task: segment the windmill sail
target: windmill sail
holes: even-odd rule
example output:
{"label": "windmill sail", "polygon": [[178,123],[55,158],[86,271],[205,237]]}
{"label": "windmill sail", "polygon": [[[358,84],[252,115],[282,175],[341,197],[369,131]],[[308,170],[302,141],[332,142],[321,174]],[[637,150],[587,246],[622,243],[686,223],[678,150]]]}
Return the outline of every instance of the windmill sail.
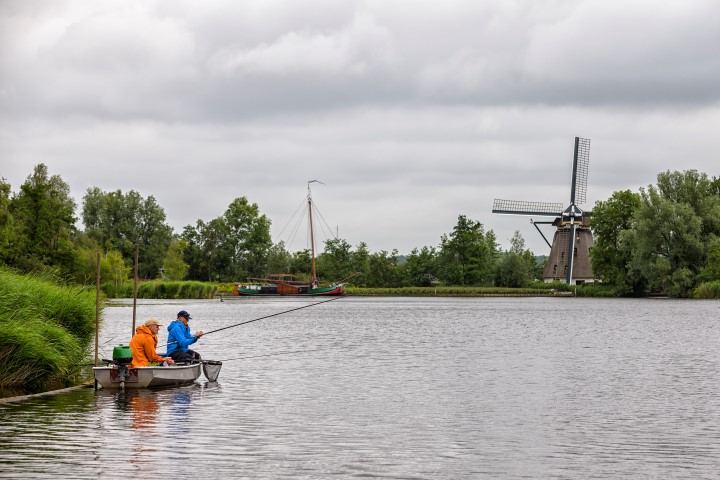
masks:
{"label": "windmill sail", "polygon": [[589,166],[589,158],[590,140],[577,137],[575,139],[575,146],[570,203],[575,205],[585,203],[587,190],[587,182]]}
{"label": "windmill sail", "polygon": [[[590,140],[579,137],[575,137],[570,197],[570,204],[563,209],[563,204],[559,203],[536,202],[494,199],[492,213],[534,216],[556,217],[552,223],[556,228],[549,258],[543,276],[546,281],[564,279],[569,284],[573,284],[575,271],[579,272],[580,281],[593,281],[589,252],[593,245],[592,235],[587,220],[590,214],[577,207],[586,201]],[[532,222],[536,223],[551,223],[549,222]],[[541,235],[545,237],[536,225]]]}

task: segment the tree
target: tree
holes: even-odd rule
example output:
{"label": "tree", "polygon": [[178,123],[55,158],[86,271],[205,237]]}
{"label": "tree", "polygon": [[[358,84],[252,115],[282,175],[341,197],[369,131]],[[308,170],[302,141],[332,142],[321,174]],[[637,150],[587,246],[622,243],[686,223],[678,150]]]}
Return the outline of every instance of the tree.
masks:
{"label": "tree", "polygon": [[284,241],[280,241],[276,244],[272,245],[268,251],[266,263],[266,268],[265,275],[272,273],[292,273],[292,255],[286,250]]}
{"label": "tree", "polygon": [[11,186],[4,178],[0,178],[0,262],[9,264],[16,255],[15,249],[17,244],[14,219],[10,211],[11,195]]}
{"label": "tree", "polygon": [[706,256],[702,238],[702,220],[689,203],[678,203],[663,197],[661,191],[650,185],[647,190],[641,190],[642,202],[634,217],[634,229],[636,234],[633,238],[632,249],[632,267],[641,273],[653,291],[664,292],[672,296],[686,297],[693,285],[693,279],[705,262]]}
{"label": "tree", "polygon": [[86,234],[92,238],[107,251],[119,250],[129,267],[133,265],[135,256],[135,245],[139,245],[140,255],[138,265],[139,276],[143,278],[154,278],[158,277],[172,239],[173,229],[165,223],[166,217],[164,210],[158,205],[154,197],[143,198],[138,192],[132,190],[124,195],[120,189],[113,192],[104,192],[96,187],[88,189],[83,199],[83,207],[82,216]]}
{"label": "tree", "polygon": [[629,190],[614,192],[607,201],[597,201],[592,211],[591,226],[594,236],[594,246],[590,253],[594,274],[606,283],[617,286],[620,293],[627,293],[634,292],[638,295],[644,287],[644,281],[636,275],[630,275],[629,269],[632,251],[627,248],[621,248],[621,233],[632,228],[634,214],[639,209],[641,201],[640,195]]}
{"label": "tree", "polygon": [[271,221],[264,215],[260,215],[258,204],[250,204],[246,197],[240,197],[232,201],[223,215],[223,219],[227,226],[227,244],[231,250],[231,264],[228,273],[230,280],[244,274],[252,276],[258,276],[265,271],[268,251],[272,245],[270,230]]}
{"label": "tree", "polygon": [[457,224],[449,236],[444,234],[441,238],[439,261],[440,266],[438,273],[441,280],[448,284],[463,285],[478,285],[491,283],[492,273],[497,256],[498,250],[495,234],[491,229],[485,234],[483,225],[479,222],[470,220],[465,215],[459,215]]}
{"label": "tree", "polygon": [[273,246],[270,235],[270,222],[265,215],[260,215],[257,204],[250,204],[244,196],[233,200],[223,215],[206,223],[198,219],[195,227],[186,226],[181,237],[188,245],[184,254],[184,261],[189,265],[188,278],[209,281],[237,281],[249,276],[254,277],[265,275],[269,249]]}
{"label": "tree", "polygon": [[351,246],[346,240],[338,238],[326,240],[324,251],[317,259],[316,265],[319,278],[334,281],[338,281],[345,278],[353,273],[353,261],[352,257]]}
{"label": "tree", "polygon": [[426,246],[419,250],[415,248],[411,251],[406,260],[406,274],[411,285],[425,287],[430,286],[437,281],[436,271],[437,253],[435,248]]}
{"label": "tree", "polygon": [[17,249],[11,262],[17,268],[27,271],[48,266],[57,267],[64,273],[68,273],[72,270],[73,256],[72,236],[75,232],[74,219],[75,204],[69,193],[69,186],[57,175],[50,176],[47,167],[43,164],[38,164],[22,186],[19,193],[13,197],[9,205],[9,211],[16,228],[15,240]]}
{"label": "tree", "polygon": [[402,286],[402,268],[399,264],[398,250],[393,250],[391,254],[386,251],[382,251],[369,255],[369,268],[367,285],[370,287],[377,287],[394,288]]}
{"label": "tree", "polygon": [[534,255],[530,250],[525,248],[525,241],[519,231],[515,231],[511,241],[511,247],[509,251],[503,255],[497,266],[495,281],[496,285],[505,287],[518,288],[522,288],[526,287],[533,281],[537,268],[536,260]]}
{"label": "tree", "polygon": [[[352,274],[357,274],[353,279],[353,284],[360,286],[367,286],[375,281],[374,280],[371,275],[371,265],[372,259],[367,245],[365,242],[361,242],[357,247],[355,251],[351,253]],[[339,281],[343,278],[337,278],[333,280]]]}
{"label": "tree", "polygon": [[183,253],[188,244],[183,240],[172,241],[163,263],[163,278],[172,281],[179,281],[184,279],[190,267],[183,261]]}

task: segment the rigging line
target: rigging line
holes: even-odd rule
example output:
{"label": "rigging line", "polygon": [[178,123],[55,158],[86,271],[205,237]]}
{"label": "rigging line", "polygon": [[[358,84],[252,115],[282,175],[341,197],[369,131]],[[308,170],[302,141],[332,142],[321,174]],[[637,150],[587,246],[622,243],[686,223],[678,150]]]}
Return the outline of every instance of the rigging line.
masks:
{"label": "rigging line", "polygon": [[304,224],[307,213],[306,211],[303,211],[291,232],[290,231],[290,236],[286,245],[288,249],[293,247],[291,247],[294,242],[301,225]]}
{"label": "rigging line", "polygon": [[316,210],[318,217],[322,221],[318,223],[322,231],[326,238],[331,238],[335,239],[337,237],[332,234],[332,228],[330,227],[315,203],[313,203],[315,212]]}
{"label": "rigging line", "polygon": [[310,349],[308,350],[298,350],[294,351],[280,352],[269,354],[250,356],[239,357],[228,359],[224,359],[220,361],[224,362],[236,360],[249,359],[264,357],[279,355],[288,354],[298,353],[311,352],[315,352],[321,349]]}
{"label": "rigging line", "polygon": [[278,243],[277,242],[282,235],[283,233],[293,220],[298,214],[299,211],[303,208],[305,203],[305,199],[303,199],[292,215],[288,220],[287,222],[278,235],[277,235],[274,243]]}
{"label": "rigging line", "polygon": [[[209,334],[250,323],[261,320],[277,316],[310,307],[337,300],[343,297],[337,297],[310,304],[284,311],[269,315],[246,321],[236,324],[209,331],[203,333],[203,337]],[[168,344],[160,346],[158,348],[172,344],[176,343],[178,342],[169,342]]]}

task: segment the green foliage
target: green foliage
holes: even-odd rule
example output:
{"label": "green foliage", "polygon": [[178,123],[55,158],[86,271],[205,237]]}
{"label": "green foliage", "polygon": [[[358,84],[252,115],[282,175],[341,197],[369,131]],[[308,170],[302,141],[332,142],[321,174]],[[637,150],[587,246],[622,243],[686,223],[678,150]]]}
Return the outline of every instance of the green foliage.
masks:
{"label": "green foliage", "polygon": [[133,268],[137,244],[140,251],[138,266],[138,274],[140,278],[154,278],[158,276],[172,239],[172,228],[165,223],[166,217],[164,211],[157,203],[154,197],[143,198],[138,192],[132,190],[124,195],[120,189],[112,192],[104,192],[96,187],[88,189],[84,198],[82,217],[87,235],[108,251],[113,250],[119,251],[127,266]]}
{"label": "green foliage", "polygon": [[595,246],[591,254],[594,272],[623,295],[642,295],[649,291],[677,297],[688,297],[699,282],[720,279],[720,197],[718,193],[720,183],[718,179],[709,180],[707,176],[694,170],[682,172],[663,172],[658,175],[656,186],[651,185],[636,194],[629,191],[617,192],[606,202],[598,202],[593,210],[592,227],[595,234]]}
{"label": "green foliage", "polygon": [[244,278],[261,276],[265,273],[269,250],[272,245],[270,234],[270,220],[264,215],[260,215],[258,204],[250,204],[246,197],[240,197],[232,201],[223,216],[212,220],[208,223],[198,220],[195,227],[186,226],[181,237],[188,245],[184,252],[184,261],[189,265],[188,278],[196,280],[217,281],[233,281]]}
{"label": "green foliage", "polygon": [[689,203],[677,203],[663,197],[659,189],[649,186],[647,191],[641,191],[642,202],[635,215],[634,226],[636,233],[632,247],[632,255],[631,266],[641,274],[647,281],[651,291],[663,292],[676,297],[688,296],[692,283],[693,276],[697,274],[706,257],[701,233],[702,221]]}
{"label": "green foliage", "polygon": [[590,219],[594,237],[594,247],[591,251],[591,256],[593,272],[597,278],[601,278],[607,283],[614,284],[628,292],[644,289],[643,281],[638,277],[629,275],[628,270],[632,252],[631,248],[625,248],[628,244],[621,243],[622,234],[633,226],[633,219],[635,212],[639,209],[641,201],[640,195],[629,190],[614,192],[608,200],[596,202]]}
{"label": "green foliage", "polygon": [[[170,281],[155,280],[141,282],[138,287],[137,298],[154,299],[213,299],[220,289],[219,284],[196,281]],[[109,283],[105,283],[101,285],[102,292],[109,298],[133,298],[134,283],[128,281],[119,286]],[[232,291],[231,285],[226,291]]]}
{"label": "green foliage", "polygon": [[353,262],[353,256],[351,250],[351,245],[343,239],[336,238],[327,240],[326,239],[324,252],[316,258],[317,266],[316,265],[318,277],[322,280],[331,281],[338,281],[352,274],[354,265]]}
{"label": "green foliage", "polygon": [[705,265],[701,270],[697,277],[698,282],[711,282],[720,280],[720,238],[715,237],[711,239],[707,248],[707,260]]}
{"label": "green foliage", "polygon": [[265,275],[273,273],[281,274],[284,273],[293,273],[292,266],[292,255],[285,249],[285,245],[283,241],[281,241],[276,244],[272,245],[268,251],[267,258]]}
{"label": "green foliage", "polygon": [[530,250],[525,248],[525,241],[519,231],[515,231],[511,243],[511,247],[510,251],[502,255],[497,265],[495,276],[495,284],[502,287],[521,288],[527,287],[530,283],[536,279],[538,267],[535,256]]}
{"label": "green foliage", "polygon": [[492,283],[492,277],[498,253],[497,242],[493,231],[484,232],[484,227],[480,222],[472,221],[463,215],[459,215],[457,224],[450,235],[442,235],[439,258],[438,278],[446,284],[465,285],[479,285]]}
{"label": "green foliage", "polygon": [[437,282],[436,274],[438,269],[437,265],[438,259],[438,255],[434,247],[424,247],[419,250],[416,248],[411,251],[406,260],[406,276],[410,285],[421,287],[429,287]]}
{"label": "green foliage", "polygon": [[700,284],[693,292],[692,297],[702,299],[720,299],[720,281],[713,281]]}
{"label": "green foliage", "polygon": [[172,281],[179,281],[184,279],[190,267],[183,261],[183,252],[187,247],[187,243],[183,240],[181,240],[172,242],[163,263],[163,278]]}
{"label": "green foliage", "polygon": [[95,332],[95,292],[78,287],[63,287],[37,275],[20,275],[0,267],[0,328],[3,333],[0,337],[0,388],[25,388],[31,391],[37,391],[52,386],[66,386],[74,382],[80,371],[79,364],[88,352],[88,347]]}
{"label": "green foliage", "polygon": [[[50,176],[47,167],[42,163],[35,167],[34,171],[21,186],[20,192],[12,198],[9,204],[9,213],[12,217],[12,234],[13,246],[5,257],[7,264],[26,272],[43,269],[47,267],[56,267],[66,273],[72,269],[73,257],[72,236],[75,230],[74,223],[75,204],[69,193],[69,186],[57,175]],[[6,223],[11,220],[6,218]]]}

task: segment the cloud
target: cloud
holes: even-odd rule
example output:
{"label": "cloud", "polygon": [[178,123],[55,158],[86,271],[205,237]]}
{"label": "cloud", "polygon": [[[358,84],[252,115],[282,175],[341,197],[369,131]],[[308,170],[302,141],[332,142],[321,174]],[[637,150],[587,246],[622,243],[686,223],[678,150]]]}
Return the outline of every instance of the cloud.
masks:
{"label": "cloud", "polygon": [[219,216],[234,198],[245,195],[272,219],[275,235],[303,198],[308,180],[318,178],[317,199],[328,222],[354,246],[363,240],[375,251],[438,245],[441,234],[450,232],[460,213],[482,222],[506,247],[515,229],[521,230],[531,248],[542,254],[547,247],[526,218],[491,215],[493,198],[556,202],[568,202],[574,136],[592,139],[587,207],[619,190],[649,185],[660,171],[693,168],[715,176],[720,141],[714,129],[720,120],[717,83],[719,58],[714,52],[720,30],[713,2],[700,0],[670,4],[548,0],[533,2],[402,2],[313,0],[296,4],[276,1],[66,1],[7,1],[0,3],[0,171],[16,189],[39,162],[68,182],[79,203],[87,188],[134,190],[157,199],[175,229]]}

